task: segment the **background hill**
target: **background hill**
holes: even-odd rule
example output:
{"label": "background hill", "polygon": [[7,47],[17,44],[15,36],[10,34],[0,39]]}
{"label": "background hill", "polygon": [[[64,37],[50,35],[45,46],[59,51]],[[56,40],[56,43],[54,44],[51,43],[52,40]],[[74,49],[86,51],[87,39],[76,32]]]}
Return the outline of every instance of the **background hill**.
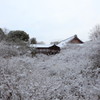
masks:
{"label": "background hill", "polygon": [[[31,58],[30,54],[26,55],[27,54],[20,55],[20,50],[16,48],[18,47],[13,47],[4,43],[0,43],[0,100],[100,100],[100,60],[99,62],[100,56],[100,41],[96,41],[92,42],[88,42],[81,45],[69,44],[64,48],[63,48],[59,54],[54,55],[50,56],[42,55],[36,55],[36,57]],[[7,54],[10,54],[7,56],[3,56]]]}

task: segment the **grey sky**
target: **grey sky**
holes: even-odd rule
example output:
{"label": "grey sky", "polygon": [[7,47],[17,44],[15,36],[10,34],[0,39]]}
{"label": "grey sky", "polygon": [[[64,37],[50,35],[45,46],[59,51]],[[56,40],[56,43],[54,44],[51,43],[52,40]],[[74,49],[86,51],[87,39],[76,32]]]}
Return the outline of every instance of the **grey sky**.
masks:
{"label": "grey sky", "polygon": [[0,0],[0,27],[3,28],[7,28],[10,30],[23,30],[26,32],[31,36],[29,37],[36,37],[38,41],[51,42],[49,41],[60,40],[65,39],[75,34],[77,34],[81,40],[86,41],[88,40],[90,30],[95,26],[95,25],[100,23],[100,0]]}

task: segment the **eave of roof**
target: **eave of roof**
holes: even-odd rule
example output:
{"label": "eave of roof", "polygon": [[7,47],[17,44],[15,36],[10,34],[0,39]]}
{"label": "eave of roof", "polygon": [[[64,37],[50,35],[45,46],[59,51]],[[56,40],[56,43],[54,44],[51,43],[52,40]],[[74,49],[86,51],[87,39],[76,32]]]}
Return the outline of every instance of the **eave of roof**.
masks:
{"label": "eave of roof", "polygon": [[44,45],[36,44],[30,44],[30,47],[44,47],[42,48],[46,47],[45,48],[52,46],[53,45],[46,45],[42,44]]}

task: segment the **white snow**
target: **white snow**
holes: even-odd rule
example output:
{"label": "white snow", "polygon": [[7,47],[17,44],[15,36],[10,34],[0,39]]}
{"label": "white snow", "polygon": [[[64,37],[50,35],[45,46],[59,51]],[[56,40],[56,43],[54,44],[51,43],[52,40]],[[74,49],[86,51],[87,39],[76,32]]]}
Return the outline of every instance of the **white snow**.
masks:
{"label": "white snow", "polygon": [[30,44],[30,47],[49,47],[53,45],[47,44]]}
{"label": "white snow", "polygon": [[[85,45],[82,46],[78,45],[74,45],[68,44],[64,49],[63,48],[59,54],[49,56],[45,55],[36,55],[38,56],[31,58],[30,56],[22,55],[24,56],[19,56],[4,58],[1,54],[0,59],[0,100],[100,100],[100,68],[99,64],[98,67],[94,69],[95,59],[99,62],[100,56],[98,52],[100,51],[100,41],[96,41],[94,42],[89,42],[83,44]],[[2,45],[2,47],[0,47],[0,50],[6,48],[6,45],[4,45],[3,46],[1,42],[0,45]],[[95,58],[98,57],[98,59]]]}
{"label": "white snow", "polygon": [[62,47],[66,46],[69,42],[75,38],[75,35],[71,37],[61,41],[58,45],[58,46],[62,48]]}

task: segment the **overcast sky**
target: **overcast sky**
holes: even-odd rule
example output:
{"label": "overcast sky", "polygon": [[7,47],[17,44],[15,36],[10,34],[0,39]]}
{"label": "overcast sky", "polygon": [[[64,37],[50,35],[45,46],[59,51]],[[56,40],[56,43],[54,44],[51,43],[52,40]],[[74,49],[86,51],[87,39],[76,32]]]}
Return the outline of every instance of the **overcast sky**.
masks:
{"label": "overcast sky", "polygon": [[0,0],[0,27],[2,28],[6,28],[10,30],[23,30],[29,34],[31,38],[32,37],[36,37],[38,41],[43,41],[47,43],[51,41],[60,40],[66,39],[67,38],[75,34],[77,34],[79,38],[83,40],[83,41],[87,41],[88,39],[90,30],[95,26],[95,25],[100,24],[100,0]]}

